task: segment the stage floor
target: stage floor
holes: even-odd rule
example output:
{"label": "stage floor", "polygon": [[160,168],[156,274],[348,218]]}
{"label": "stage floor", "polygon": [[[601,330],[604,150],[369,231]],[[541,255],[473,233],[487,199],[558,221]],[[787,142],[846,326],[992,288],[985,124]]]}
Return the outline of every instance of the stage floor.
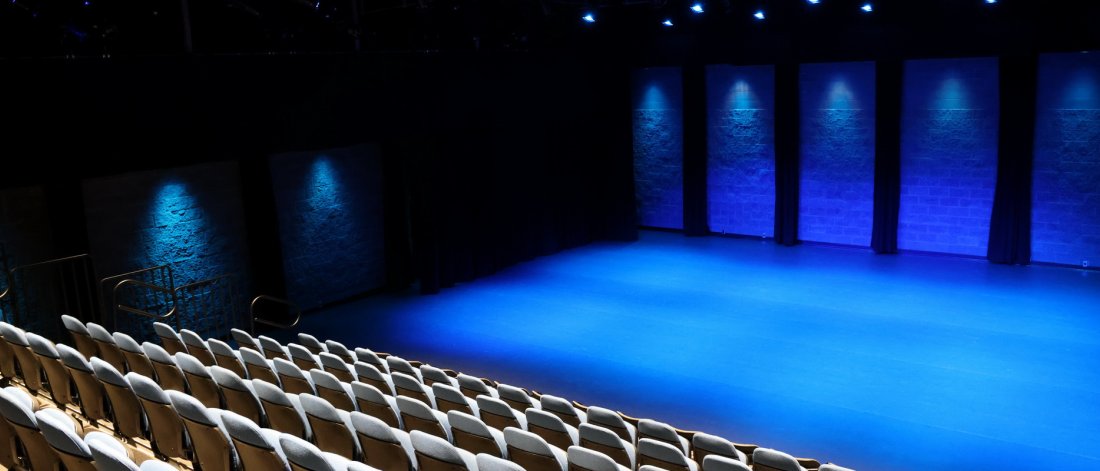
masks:
{"label": "stage floor", "polygon": [[864,470],[1095,469],[1100,466],[1100,273],[1067,268],[1000,266],[977,260],[917,255],[877,256],[866,250],[804,245],[790,248],[753,240],[643,232],[636,243],[598,243],[532,261],[429,297],[410,293],[375,296],[305,317],[302,331],[516,385],[672,424]]}

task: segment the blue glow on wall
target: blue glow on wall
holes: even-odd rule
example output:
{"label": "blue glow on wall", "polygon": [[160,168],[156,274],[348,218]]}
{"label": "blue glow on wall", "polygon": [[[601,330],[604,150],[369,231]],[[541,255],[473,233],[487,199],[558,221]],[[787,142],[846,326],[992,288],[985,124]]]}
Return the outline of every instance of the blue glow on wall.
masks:
{"label": "blue glow on wall", "polygon": [[875,64],[870,62],[845,63],[803,64],[800,68],[801,118],[799,238],[803,240],[859,246],[869,246],[873,217],[875,137]]}
{"label": "blue glow on wall", "polygon": [[708,224],[712,232],[771,237],[774,230],[775,182],[774,124],[774,68],[770,66],[743,66],[713,65],[706,68],[708,167]]}
{"label": "blue glow on wall", "polygon": [[[165,264],[171,266],[176,287],[225,275],[231,275],[230,281],[217,283],[214,292],[218,298],[227,291],[220,289],[231,285],[238,304],[231,311],[242,320],[246,302],[253,294],[249,270],[239,169],[235,162],[220,162],[187,167],[132,173],[84,181],[84,199],[90,250],[94,257],[98,276],[108,276]],[[179,327],[194,329],[202,335],[221,335],[227,332],[216,330],[221,322],[236,322],[240,319],[222,319],[225,312],[208,297],[195,297],[196,290],[181,293]],[[152,333],[147,331],[129,331],[139,337]],[[159,307],[148,306],[159,312]]]}
{"label": "blue glow on wall", "polygon": [[634,95],[633,126],[635,189],[639,221],[642,226],[679,229],[683,227],[683,132],[682,109],[682,81],[680,68],[673,67],[639,69],[635,72],[633,87]]}
{"label": "blue glow on wall", "polygon": [[198,274],[206,274],[207,241],[205,222],[201,205],[189,189],[187,183],[171,176],[160,182],[156,188],[149,209],[149,228],[144,235],[144,253],[136,254],[138,264],[146,263],[151,265],[170,264],[176,276],[188,281],[193,281],[206,277]]}
{"label": "blue glow on wall", "polygon": [[901,202],[899,216],[898,243],[899,249],[980,256],[986,256],[991,210],[996,181],[999,113],[998,63],[995,58],[977,59],[926,60],[910,61],[905,63],[901,142]]}
{"label": "blue glow on wall", "polygon": [[1045,54],[1040,57],[1034,163],[1032,231],[1032,259],[1036,261],[1079,265],[1087,259],[1092,267],[1100,264],[1100,54]]}
{"label": "blue glow on wall", "polygon": [[385,281],[383,190],[381,155],[374,146],[357,146],[323,151],[282,154],[271,157],[271,172],[278,214],[287,296],[301,307],[309,308],[344,299],[382,286]]}

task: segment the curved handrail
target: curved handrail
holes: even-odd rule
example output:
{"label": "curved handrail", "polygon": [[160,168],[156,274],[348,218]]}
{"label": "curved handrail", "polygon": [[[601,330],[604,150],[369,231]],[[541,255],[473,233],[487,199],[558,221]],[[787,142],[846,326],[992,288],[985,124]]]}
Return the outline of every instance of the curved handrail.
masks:
{"label": "curved handrail", "polygon": [[167,319],[176,313],[177,309],[177,290],[139,280],[127,278],[118,282],[113,289],[112,293],[113,299],[118,299],[118,292],[120,288],[126,285],[136,285],[167,294],[171,296],[172,308],[163,314],[158,314],[150,312],[137,308],[116,303],[115,308],[121,311],[156,319]]}
{"label": "curved handrail", "polygon": [[[296,327],[301,320],[302,312],[300,308],[294,303],[290,301],[272,296],[266,295],[258,295],[250,302],[249,311],[253,324],[257,323],[282,329],[288,329]],[[293,321],[289,324],[270,321],[256,316],[256,304],[261,301],[266,301],[286,305],[291,311],[295,313]]]}

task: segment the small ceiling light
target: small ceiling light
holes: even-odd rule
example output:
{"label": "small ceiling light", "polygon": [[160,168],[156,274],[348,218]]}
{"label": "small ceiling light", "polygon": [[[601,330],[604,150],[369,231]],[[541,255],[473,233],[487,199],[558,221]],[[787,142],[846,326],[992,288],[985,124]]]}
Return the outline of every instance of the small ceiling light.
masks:
{"label": "small ceiling light", "polygon": [[595,23],[596,19],[593,13],[586,13],[585,15],[580,18],[585,22],[590,23]]}
{"label": "small ceiling light", "polygon": [[758,20],[763,20],[766,18],[765,13],[763,10],[757,10],[754,14],[753,16]]}
{"label": "small ceiling light", "polygon": [[873,11],[873,5],[870,3],[864,3],[866,4],[862,5],[861,10],[866,13],[874,12]]}
{"label": "small ceiling light", "polygon": [[674,25],[671,19],[665,19],[661,24],[667,27],[671,27]]}
{"label": "small ceiling light", "polygon": [[704,8],[702,3],[694,3],[690,8],[694,13],[699,14],[704,12]]}

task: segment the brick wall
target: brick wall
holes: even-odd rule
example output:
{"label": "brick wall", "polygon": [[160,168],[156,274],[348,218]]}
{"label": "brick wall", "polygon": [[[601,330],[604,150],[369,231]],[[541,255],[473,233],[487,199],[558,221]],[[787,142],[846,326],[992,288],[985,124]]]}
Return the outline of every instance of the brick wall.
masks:
{"label": "brick wall", "polygon": [[380,153],[375,146],[358,146],[322,151],[283,154],[271,157],[270,164],[279,222],[285,280],[289,298],[303,308],[316,307],[328,302],[344,299],[382,286],[385,282],[385,256],[384,251],[382,165]]}
{"label": "brick wall", "polygon": [[708,167],[708,224],[712,232],[772,237],[774,230],[775,185],[774,120],[774,68],[770,66],[739,67],[722,65],[713,65],[706,68]]}
{"label": "brick wall", "polygon": [[[252,294],[249,286],[247,251],[238,165],[234,163],[215,163],[182,168],[126,174],[84,181],[84,192],[90,249],[101,277],[164,264],[172,266],[176,287],[225,274],[233,274],[233,287],[239,304],[234,313],[241,316],[246,301]],[[199,297],[189,297],[181,303],[180,327],[193,329],[204,335],[221,335],[214,328],[229,320],[204,308]]]}
{"label": "brick wall", "polygon": [[875,64],[870,62],[804,64],[800,67],[801,119],[799,238],[803,240],[860,246],[869,246],[873,216],[875,137]]}
{"label": "brick wall", "polygon": [[643,226],[680,229],[683,225],[683,153],[682,86],[681,69],[676,67],[642,69],[635,71],[633,83],[634,108],[633,117],[635,191],[638,208],[639,222]]}
{"label": "brick wall", "polygon": [[1032,238],[1032,260],[1078,265],[1087,259],[1093,267],[1100,264],[1100,53],[1043,54],[1040,59],[1036,127],[1033,197]]}
{"label": "brick wall", "polygon": [[[0,242],[3,246],[4,263],[0,264],[0,268],[7,270],[16,266],[44,261],[56,256],[52,250],[51,233],[46,200],[41,187],[8,188],[0,191]],[[0,320],[15,322],[10,303],[18,292],[12,291],[9,298],[0,304]],[[0,273],[0,292],[7,288],[8,278],[5,273]],[[33,327],[20,321],[21,327]]]}
{"label": "brick wall", "polygon": [[999,103],[998,96],[998,65],[996,59],[911,60],[905,63],[901,139],[901,203],[899,215],[898,242],[899,249],[982,256],[986,255],[991,209],[996,180]]}

